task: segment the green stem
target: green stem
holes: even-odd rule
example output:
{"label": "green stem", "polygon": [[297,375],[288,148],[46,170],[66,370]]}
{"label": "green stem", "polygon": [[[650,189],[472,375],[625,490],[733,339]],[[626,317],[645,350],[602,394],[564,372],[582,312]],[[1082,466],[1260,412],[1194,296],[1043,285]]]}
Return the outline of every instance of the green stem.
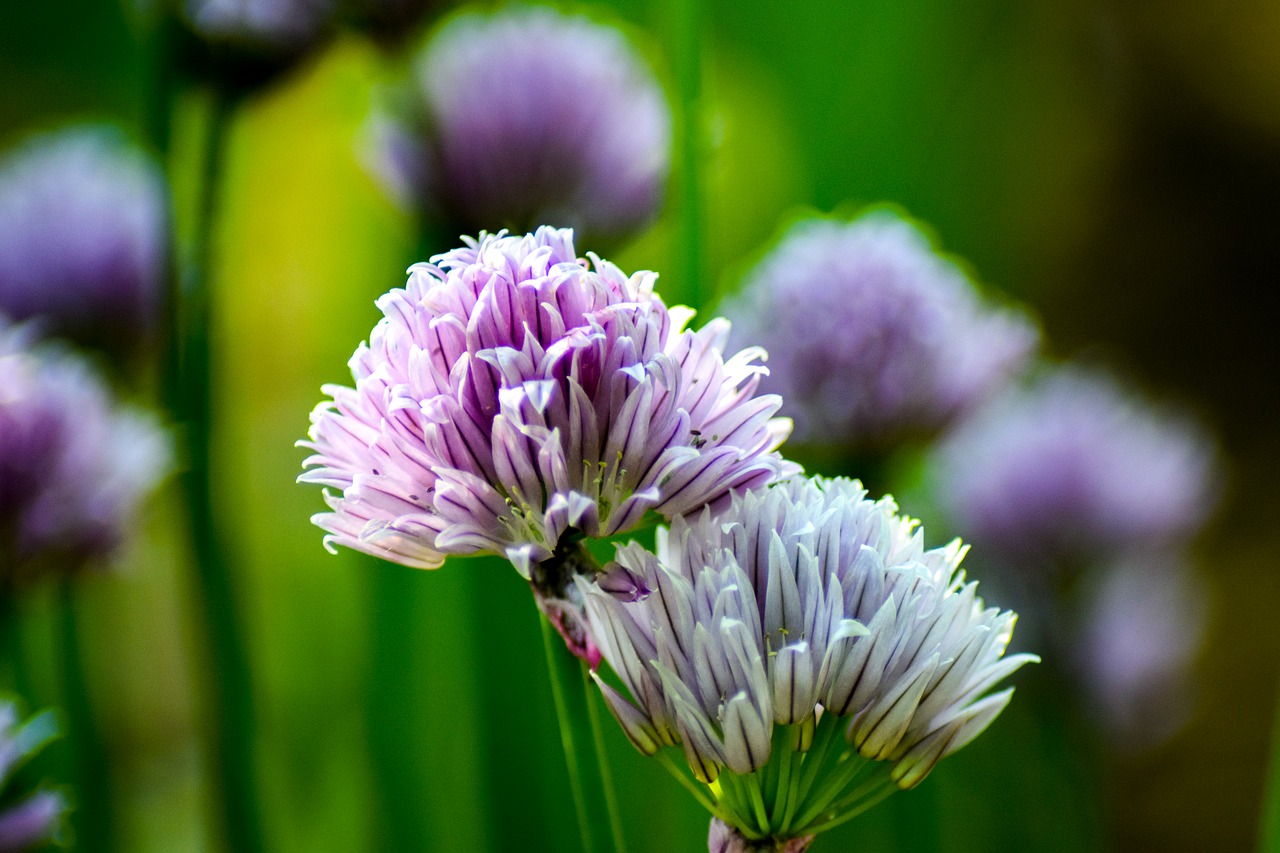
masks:
{"label": "green stem", "polygon": [[676,198],[679,213],[678,252],[679,261],[677,265],[688,304],[697,308],[710,296],[703,285],[707,276],[703,249],[706,237],[706,230],[702,173],[704,150],[702,111],[702,16],[701,0],[675,0],[673,12],[674,42],[673,56],[677,74],[679,126],[682,130],[678,144],[678,158]]}
{"label": "green stem", "polygon": [[581,682],[586,702],[592,736],[610,827],[614,849],[620,853],[625,853],[626,847],[621,821],[621,817],[604,738],[599,694],[591,678],[589,667],[580,664],[582,676]]}
{"label": "green stem", "polygon": [[1260,853],[1280,853],[1280,703],[1277,703],[1276,717],[1272,733],[1271,753],[1262,812],[1262,820],[1259,849]]}
{"label": "green stem", "polygon": [[589,754],[592,748],[590,714],[587,691],[574,686],[584,681],[581,672],[584,664],[568,653],[560,636],[544,616],[541,620],[543,638],[553,697],[560,726],[561,737],[584,853],[606,853],[611,850],[623,853],[620,833],[617,829],[616,809],[611,810],[606,786],[609,779],[602,760],[592,761]]}
{"label": "green stem", "polygon": [[101,738],[86,681],[81,649],[73,581],[62,580],[59,591],[59,618],[62,694],[63,709],[67,716],[70,740],[74,762],[75,784],[78,804],[71,816],[79,850],[89,853],[107,853],[114,848],[109,754]]}
{"label": "green stem", "polygon": [[726,821],[728,817],[727,813],[710,798],[701,784],[691,779],[677,767],[665,749],[659,749],[655,756],[668,772],[689,791],[698,802],[712,815]]}
{"label": "green stem", "polygon": [[22,634],[22,612],[17,599],[12,590],[6,589],[0,592],[0,653],[3,657],[3,674],[8,677],[5,686],[29,703],[34,703],[36,699],[32,692]]}
{"label": "green stem", "polygon": [[226,848],[239,853],[259,853],[264,850],[254,767],[255,718],[252,677],[226,543],[214,517],[213,488],[214,451],[213,446],[214,377],[210,331],[213,320],[210,275],[220,190],[229,127],[237,102],[229,93],[216,92],[209,119],[203,157],[194,244],[177,305],[177,339],[180,345],[176,380],[168,384],[176,417],[185,429],[189,459],[183,482],[190,522],[197,583],[196,589],[212,672],[207,686],[213,703],[210,756],[216,774],[215,787]]}

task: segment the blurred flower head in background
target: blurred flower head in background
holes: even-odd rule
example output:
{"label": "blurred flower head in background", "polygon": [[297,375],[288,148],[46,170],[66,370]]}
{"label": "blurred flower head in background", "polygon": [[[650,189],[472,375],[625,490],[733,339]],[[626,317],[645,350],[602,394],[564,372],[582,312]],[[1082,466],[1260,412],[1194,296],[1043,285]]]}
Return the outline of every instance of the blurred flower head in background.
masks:
{"label": "blurred flower head in background", "polygon": [[1190,666],[1204,638],[1210,608],[1207,585],[1178,554],[1155,554],[1099,569],[1088,577],[1063,651],[1084,691],[1083,700],[1116,747],[1132,752],[1156,744],[1177,730],[1193,711],[1196,694]]}
{"label": "blurred flower head in background", "polygon": [[505,227],[522,232],[543,224],[574,227],[580,241],[591,244],[632,234],[657,214],[669,168],[671,137],[670,110],[656,78],[620,30],[579,16],[567,16],[548,8],[511,8],[491,14],[469,12],[450,19],[426,46],[418,63],[415,95],[405,117],[378,119],[378,169],[397,196],[467,232]]}
{"label": "blurred flower head in background", "polygon": [[266,83],[323,45],[337,28],[340,0],[182,0],[182,20],[193,41],[183,53],[186,63],[198,74],[235,89],[249,89]]}
{"label": "blurred flower head in background", "polygon": [[[628,602],[583,583],[592,631],[604,657],[630,693],[631,700],[597,677],[609,706],[637,747],[650,755],[665,745],[680,744],[696,779],[719,786],[709,790],[714,814],[750,841],[802,838],[849,817],[897,788],[914,788],[942,758],[964,746],[997,716],[1011,698],[1012,688],[988,695],[988,690],[1034,656],[1023,654],[1003,657],[1017,616],[985,606],[958,566],[966,551],[958,543],[926,551],[916,521],[899,515],[891,498],[872,502],[856,480],[795,480],[734,497],[728,511],[674,520],[669,530],[660,529],[655,554],[634,543],[618,549],[618,563],[643,579],[651,594]],[[808,789],[797,788],[802,777],[816,777]],[[771,787],[764,778],[791,780]]]}
{"label": "blurred flower head in background", "polygon": [[728,490],[762,485],[785,468],[776,451],[790,425],[772,416],[780,403],[776,396],[755,397],[760,352],[753,348],[723,359],[729,324],[715,319],[696,332],[684,328],[694,312],[665,306],[653,291],[656,274],[642,271],[628,277],[606,260],[577,258],[571,231],[545,228],[524,236],[487,235],[412,269],[407,288],[389,291],[378,303],[385,316],[350,360],[356,388],[332,385],[312,416],[307,471],[299,479],[339,490],[325,495],[332,511],[313,518],[333,542],[411,566],[437,568],[448,554],[495,552],[507,556],[527,578],[534,564],[550,559],[566,534],[607,536],[634,528],[649,510],[670,517],[727,499]]}
{"label": "blurred flower head in background", "polygon": [[0,698],[0,853],[21,853],[53,840],[59,831],[68,806],[62,794],[49,790],[25,791],[11,790],[14,774],[45,747],[52,740],[60,735],[52,712],[46,711],[26,721],[20,721],[16,706],[10,699]]}
{"label": "blurred flower head in background", "polygon": [[141,504],[170,466],[168,440],[153,416],[115,402],[103,380],[86,361],[49,345],[34,345],[30,328],[10,326],[0,318],[0,594],[5,594],[45,573],[73,571],[110,556],[126,537]]}
{"label": "blurred flower head in background", "polygon": [[915,225],[888,210],[875,210],[848,222],[813,218],[793,224],[774,249],[748,273],[740,293],[726,302],[723,311],[735,325],[735,340],[756,342],[770,353],[769,374],[761,386],[784,397],[784,411],[796,421],[796,441],[847,447],[857,452],[906,438],[931,435],[1023,367],[1038,344],[1038,331],[1024,313],[987,304],[961,268],[936,252],[929,238]]}
{"label": "blurred flower head in background", "polygon": [[958,426],[935,450],[930,469],[941,508],[987,555],[1034,572],[1057,566],[1072,568],[1117,560],[1132,553],[1169,552],[1196,534],[1216,504],[1219,491],[1215,446],[1207,433],[1185,416],[1158,408],[1129,393],[1107,373],[1083,367],[1052,368],[1025,387],[1013,389]]}
{"label": "blurred flower head in background", "polygon": [[104,347],[115,353],[125,352],[151,336],[157,327],[167,250],[168,204],[166,183],[158,165],[114,127],[88,125],[33,136],[0,159],[0,312],[17,321],[36,317],[43,330]]}

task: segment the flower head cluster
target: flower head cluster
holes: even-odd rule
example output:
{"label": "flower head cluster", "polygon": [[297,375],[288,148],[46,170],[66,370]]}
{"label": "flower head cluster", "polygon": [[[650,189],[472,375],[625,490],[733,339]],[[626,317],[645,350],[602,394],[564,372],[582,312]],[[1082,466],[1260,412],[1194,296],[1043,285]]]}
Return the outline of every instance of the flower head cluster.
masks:
{"label": "flower head cluster", "polygon": [[470,231],[501,226],[524,232],[542,224],[573,227],[582,239],[596,240],[627,235],[651,220],[660,202],[669,165],[670,111],[655,78],[619,30],[547,8],[516,8],[491,14],[467,13],[451,19],[425,48],[418,69],[418,115],[407,123],[389,119],[382,126],[382,169],[398,193],[444,215],[454,224]]}
{"label": "flower head cluster", "polygon": [[44,571],[74,569],[110,554],[123,539],[141,502],[168,467],[168,443],[153,417],[115,404],[100,377],[84,361],[47,346],[32,346],[27,329],[0,324],[0,594]]}
{"label": "flower head cluster", "polygon": [[724,307],[741,339],[759,343],[770,352],[770,376],[763,386],[785,397],[785,411],[796,420],[796,440],[862,449],[897,438],[934,432],[1022,367],[1038,341],[1036,329],[1022,313],[985,305],[973,284],[956,264],[938,254],[918,227],[882,209],[848,222],[814,219],[798,222],[784,236],[776,248],[747,275],[741,294]]}
{"label": "flower head cluster", "polygon": [[21,723],[14,703],[0,698],[0,853],[17,853],[32,849],[53,839],[60,827],[67,808],[65,798],[55,791],[41,790],[32,793],[9,790],[13,774],[59,734],[52,713],[47,711]]}
{"label": "flower head cluster", "polygon": [[299,479],[339,490],[326,496],[332,511],[313,518],[333,542],[415,567],[437,568],[448,554],[495,552],[506,555],[527,578],[535,564],[550,559],[567,536],[601,537],[628,531],[649,511],[668,517],[726,501],[730,489],[756,487],[776,477],[785,466],[775,452],[790,425],[772,416],[780,403],[775,396],[755,396],[761,352],[754,348],[723,358],[729,324],[715,319],[696,332],[685,328],[693,312],[665,306],[653,292],[654,273],[628,275],[600,258],[576,258],[571,231],[543,228],[525,236],[488,235],[412,269],[407,287],[388,292],[378,303],[385,316],[350,361],[356,387],[325,386],[331,398],[313,412],[306,472]]}
{"label": "flower head cluster", "polygon": [[1071,566],[1114,560],[1134,551],[1165,551],[1196,532],[1213,506],[1216,493],[1215,458],[1211,443],[1199,428],[1183,417],[1160,411],[1126,393],[1116,381],[1105,374],[1076,366],[1048,372],[1028,387],[1009,392],[962,424],[937,450],[932,467],[940,502],[953,520],[989,554],[1010,565]]}
{"label": "flower head cluster", "polygon": [[[669,530],[660,529],[655,554],[634,543],[619,549],[617,561],[653,592],[630,603],[580,580],[595,641],[632,698],[599,680],[606,700],[636,746],[646,753],[679,743],[697,780],[719,783],[712,811],[749,840],[799,838],[810,834],[894,789],[916,786],[940,760],[977,736],[1008,703],[1012,689],[988,695],[989,689],[1034,656],[1022,654],[1004,657],[1016,616],[985,606],[958,567],[965,550],[957,543],[926,551],[915,521],[899,516],[891,498],[871,502],[856,480],[794,480],[734,497],[727,511],[674,520]],[[851,790],[830,780],[865,773]],[[801,780],[830,774],[822,786],[806,790]],[[788,784],[761,784],[772,773],[783,773]],[[772,794],[763,811],[750,804]]]}
{"label": "flower head cluster", "polygon": [[112,127],[83,126],[35,136],[0,160],[0,312],[17,321],[37,316],[48,331],[119,349],[136,342],[155,326],[165,254],[167,223],[166,189],[159,167]]}

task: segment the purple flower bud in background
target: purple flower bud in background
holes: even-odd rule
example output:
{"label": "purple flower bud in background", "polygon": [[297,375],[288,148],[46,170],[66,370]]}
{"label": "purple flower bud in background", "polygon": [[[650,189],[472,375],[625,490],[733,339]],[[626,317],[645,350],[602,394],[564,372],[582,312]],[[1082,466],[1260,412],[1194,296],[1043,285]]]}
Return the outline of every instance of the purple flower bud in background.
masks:
{"label": "purple flower bud in background", "polygon": [[166,186],[160,168],[118,130],[105,126],[82,126],[34,136],[0,159],[0,312],[17,321],[37,317],[42,330],[121,352],[150,337],[156,328],[167,249],[168,207]]}
{"label": "purple flower bud in background", "polygon": [[55,839],[67,810],[66,799],[56,791],[40,790],[30,793],[9,790],[13,774],[60,734],[52,712],[47,711],[21,723],[14,703],[0,699],[0,798],[5,804],[0,810],[0,853],[18,853],[36,848]]}
{"label": "purple flower bud in background", "polygon": [[332,511],[313,518],[333,542],[413,567],[437,568],[447,555],[492,552],[507,555],[525,577],[576,535],[608,536],[634,529],[648,511],[670,517],[728,500],[730,490],[760,487],[788,468],[775,452],[790,424],[772,416],[781,402],[774,396],[755,397],[761,351],[753,348],[723,359],[729,324],[717,318],[696,332],[684,328],[694,312],[665,306],[653,291],[654,273],[628,275],[593,255],[590,262],[575,255],[572,231],[544,228],[524,236],[487,235],[412,269],[407,288],[389,291],[378,303],[385,316],[349,361],[356,387],[329,385],[313,416],[304,480],[339,490],[326,496]]}
{"label": "purple flower bud in background", "polygon": [[87,362],[50,346],[32,346],[29,331],[0,322],[0,595],[50,572],[69,572],[111,555],[128,533],[141,502],[169,467],[168,440],[152,416],[116,404],[104,383]]}
{"label": "purple flower bud in background", "polygon": [[397,195],[446,218],[452,227],[469,232],[507,227],[521,233],[543,224],[573,227],[584,244],[630,235],[652,219],[660,204],[669,166],[671,135],[669,106],[653,74],[620,31],[579,16],[567,16],[548,8],[512,8],[492,14],[466,13],[447,22],[427,45],[418,63],[414,115],[407,121],[384,118],[379,123],[379,169]]}
{"label": "purple flower bud in background", "polygon": [[784,396],[784,411],[796,421],[795,441],[866,451],[906,437],[931,435],[1023,367],[1038,342],[1037,329],[1023,313],[987,304],[959,266],[937,253],[921,229],[887,210],[875,210],[849,222],[813,218],[793,225],[773,250],[748,273],[740,293],[722,308],[735,326],[735,340],[756,342],[770,352],[769,375],[761,387]]}
{"label": "purple flower bud in background", "polygon": [[337,27],[340,0],[183,0],[182,17],[191,40],[185,47],[183,59],[196,72],[233,88],[244,90],[264,84],[325,44]]}
{"label": "purple flower bud in background", "polygon": [[1050,370],[1027,387],[1010,391],[964,422],[937,447],[930,465],[940,507],[986,553],[1011,566],[1076,568],[1115,560],[1131,552],[1168,551],[1196,533],[1215,504],[1218,493],[1214,446],[1203,430],[1183,416],[1156,408],[1128,393],[1110,375],[1078,366]]}

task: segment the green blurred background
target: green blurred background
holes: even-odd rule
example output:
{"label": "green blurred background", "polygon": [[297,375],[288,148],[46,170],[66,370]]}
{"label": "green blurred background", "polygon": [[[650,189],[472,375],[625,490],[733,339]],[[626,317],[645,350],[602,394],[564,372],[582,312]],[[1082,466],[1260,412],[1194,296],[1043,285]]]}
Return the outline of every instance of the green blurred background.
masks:
{"label": "green blurred background", "polygon": [[[936,826],[916,826],[891,803],[818,842],[822,850],[1248,850],[1255,844],[1280,657],[1280,417],[1280,331],[1261,299],[1280,283],[1280,5],[1272,0],[1060,3],[794,0],[788,4],[716,0],[705,7],[704,168],[707,284],[680,280],[673,216],[610,257],[625,269],[656,268],[668,303],[699,297],[708,307],[795,212],[892,200],[935,228],[945,248],[968,259],[982,279],[1035,307],[1055,353],[1103,352],[1157,392],[1191,406],[1222,438],[1231,478],[1225,506],[1197,549],[1214,595],[1208,639],[1197,661],[1198,710],[1187,727],[1163,745],[1140,755],[1102,748],[1083,721],[1056,707],[1044,667],[1014,678],[1024,694],[981,740],[945,763],[922,789],[897,797],[937,812]],[[373,298],[402,281],[417,244],[416,224],[392,205],[364,165],[369,111],[397,65],[353,33],[249,102],[235,117],[216,255],[217,507],[232,540],[260,720],[256,759],[271,851],[572,851],[577,838],[535,616],[525,585],[496,560],[457,561],[431,574],[324,550],[307,517],[322,506],[317,490],[293,484],[304,452],[293,448],[325,383],[349,380],[345,361],[378,317]],[[117,850],[164,853],[213,849],[204,737],[206,667],[193,625],[191,572],[173,487],[158,496],[122,571],[83,585],[81,638],[110,759]],[[143,131],[153,68],[138,7],[109,0],[0,2],[0,143],[71,119],[109,119]],[[614,762],[633,851],[704,850],[706,819],[690,798],[611,729]],[[661,77],[673,80],[674,5],[660,0],[618,0],[606,12],[641,31]],[[195,94],[178,100],[170,157],[179,225],[188,220],[203,104]],[[372,573],[394,574],[409,623],[379,632],[388,602],[371,597]],[[401,759],[379,787],[368,756],[377,738]],[[38,639],[50,602],[34,601],[31,633]],[[57,694],[50,675],[32,698],[49,704]],[[368,724],[369,695],[378,697],[379,721]],[[410,818],[387,826],[388,810]]]}

